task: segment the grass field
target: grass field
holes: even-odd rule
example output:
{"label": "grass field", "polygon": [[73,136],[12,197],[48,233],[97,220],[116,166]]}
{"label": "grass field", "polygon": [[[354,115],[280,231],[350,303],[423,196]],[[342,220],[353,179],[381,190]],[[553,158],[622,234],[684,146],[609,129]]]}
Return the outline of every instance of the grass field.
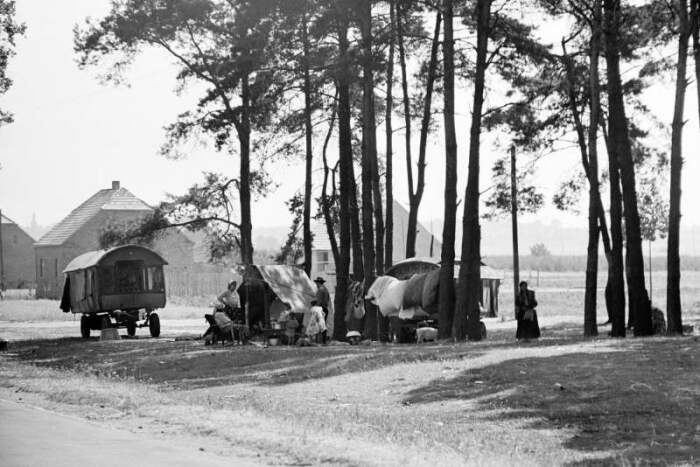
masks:
{"label": "grass field", "polygon": [[200,341],[177,341],[173,339],[142,339],[105,342],[68,338],[13,342],[0,367],[0,387],[6,388],[3,397],[38,397],[43,406],[126,426],[144,423],[167,432],[195,434],[237,445],[254,446],[272,465],[427,465],[584,465],[697,464],[700,454],[700,337],[584,340],[575,336],[578,330],[562,325],[547,328],[547,338],[528,344],[513,343],[511,326],[492,331],[489,339],[481,343],[352,347],[336,346],[310,348],[203,347]]}
{"label": "grass field", "polygon": [[[223,454],[231,446],[246,446],[251,456],[268,465],[698,465],[700,461],[700,349],[698,291],[692,286],[696,276],[683,275],[684,321],[696,324],[695,336],[610,339],[604,326],[598,339],[582,339],[582,275],[559,275],[541,276],[537,289],[543,338],[533,343],[514,342],[514,321],[487,320],[488,340],[480,342],[407,345],[334,346],[303,348],[242,346],[205,348],[200,341],[176,339],[204,331],[203,308],[170,306],[163,310],[163,338],[150,340],[142,329],[137,339],[105,342],[77,338],[78,324],[70,321],[50,302],[8,300],[0,304],[0,336],[10,336],[10,351],[0,355],[0,396],[136,430],[149,430],[171,440],[184,434],[214,443]],[[508,297],[511,284],[504,283],[501,295],[502,310],[509,310]],[[65,321],[41,322],[52,312]]]}

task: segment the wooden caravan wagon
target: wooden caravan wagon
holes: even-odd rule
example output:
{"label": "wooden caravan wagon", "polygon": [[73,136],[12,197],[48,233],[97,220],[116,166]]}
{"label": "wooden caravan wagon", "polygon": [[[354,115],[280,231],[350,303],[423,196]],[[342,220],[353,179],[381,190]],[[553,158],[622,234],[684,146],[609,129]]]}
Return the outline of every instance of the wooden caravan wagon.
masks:
{"label": "wooden caravan wagon", "polygon": [[148,326],[151,336],[158,337],[160,333],[160,320],[154,310],[165,306],[166,300],[163,267],[167,263],[160,255],[145,247],[134,245],[124,245],[105,250],[87,252],[73,259],[64,270],[66,277],[61,305],[62,311],[82,314],[81,323],[81,336],[88,338],[91,331],[111,327],[125,327],[130,336],[135,335],[136,328]]}
{"label": "wooden caravan wagon", "polygon": [[[498,316],[498,299],[501,280],[499,273],[481,262],[481,271],[482,293],[480,301],[484,310],[483,316],[487,317],[494,317]],[[415,274],[426,273],[436,270],[440,268],[439,259],[427,258],[409,258],[398,262],[388,269],[385,274],[401,280],[406,280],[410,278]],[[455,263],[454,277],[456,282],[459,274],[460,261],[458,259]]]}
{"label": "wooden caravan wagon", "polygon": [[[395,342],[409,342],[415,340],[415,329],[422,325],[428,325],[437,326],[438,316],[437,301],[427,308],[424,302],[423,314],[409,318],[391,317],[389,321],[389,338]],[[482,307],[481,317],[496,317],[498,313],[498,297],[501,280],[496,272],[482,263],[481,274],[482,289],[480,300]],[[430,273],[440,269],[439,259],[429,258],[417,258],[413,257],[398,262],[388,269],[385,274],[400,280],[408,280],[417,275]],[[460,262],[456,260],[454,274],[455,286],[457,286]],[[481,326],[483,338],[486,334],[486,328],[482,321]],[[407,300],[405,295],[404,306]]]}

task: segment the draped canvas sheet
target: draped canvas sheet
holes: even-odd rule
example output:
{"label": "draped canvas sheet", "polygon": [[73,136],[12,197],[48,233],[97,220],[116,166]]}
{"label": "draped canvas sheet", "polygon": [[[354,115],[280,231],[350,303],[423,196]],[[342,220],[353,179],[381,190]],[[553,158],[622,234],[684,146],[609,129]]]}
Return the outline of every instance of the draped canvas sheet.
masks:
{"label": "draped canvas sheet", "polygon": [[425,310],[438,304],[438,291],[440,270],[436,270],[425,274],[425,279],[422,294],[422,306]]}
{"label": "draped canvas sheet", "polygon": [[379,276],[366,293],[366,298],[379,307],[380,312],[385,316],[397,316],[403,307],[404,296],[408,281],[401,281],[395,278],[388,276]]}
{"label": "draped canvas sheet", "polygon": [[422,302],[423,288],[426,275],[423,273],[419,273],[414,275],[406,281],[406,290],[404,294],[402,306],[407,309],[413,307],[422,307]]}
{"label": "draped canvas sheet", "polygon": [[293,312],[303,313],[309,310],[311,300],[315,299],[316,291],[316,287],[303,270],[293,267],[281,265],[267,265],[263,266],[256,266],[262,278],[270,287],[280,301],[288,305]]}
{"label": "draped canvas sheet", "polygon": [[378,306],[383,316],[397,316],[403,319],[426,317],[430,314],[425,311],[437,306],[439,278],[439,270],[416,274],[407,280],[400,280],[390,276],[379,276],[367,291],[366,298]]}

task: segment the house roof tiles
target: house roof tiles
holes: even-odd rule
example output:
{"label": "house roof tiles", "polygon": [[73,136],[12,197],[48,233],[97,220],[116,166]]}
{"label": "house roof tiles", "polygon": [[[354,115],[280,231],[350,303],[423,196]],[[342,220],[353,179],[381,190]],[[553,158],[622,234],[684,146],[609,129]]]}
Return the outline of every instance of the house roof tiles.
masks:
{"label": "house roof tiles", "polygon": [[152,211],[151,207],[124,188],[113,188],[100,190],[74,210],[37,241],[36,246],[62,245],[96,215],[101,211],[127,210],[140,211]]}

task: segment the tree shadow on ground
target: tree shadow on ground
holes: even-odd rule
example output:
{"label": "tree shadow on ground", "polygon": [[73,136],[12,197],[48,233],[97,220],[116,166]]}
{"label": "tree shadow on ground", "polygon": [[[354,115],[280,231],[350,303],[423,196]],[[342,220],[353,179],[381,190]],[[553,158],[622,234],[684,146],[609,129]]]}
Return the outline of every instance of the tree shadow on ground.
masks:
{"label": "tree shadow on ground", "polygon": [[[397,364],[475,358],[494,349],[516,350],[519,344],[513,339],[511,330],[493,331],[487,341],[460,343],[443,342],[419,345],[396,345],[292,347],[284,346],[262,348],[254,346],[217,346],[205,347],[200,340],[176,341],[169,339],[132,339],[117,341],[101,341],[97,339],[65,338],[19,341],[11,343],[11,355],[15,360],[53,369],[77,371],[89,374],[129,378],[151,383],[165,383],[176,388],[193,389],[243,383],[266,385],[281,385],[379,369]],[[530,344],[531,347],[570,344],[581,339],[568,323],[547,329],[549,337]]]}
{"label": "tree shadow on ground", "polygon": [[498,419],[528,420],[534,429],[543,428],[563,430],[572,435],[563,445],[568,448],[591,453],[604,452],[605,458],[585,460],[571,465],[650,465],[681,463],[696,463],[700,458],[700,339],[691,337],[674,339],[653,338],[636,340],[634,344],[611,341],[612,349],[593,353],[573,353],[559,356],[519,358],[464,372],[453,378],[436,380],[407,394],[404,404],[423,404],[456,400],[472,400],[481,408],[500,409]]}

